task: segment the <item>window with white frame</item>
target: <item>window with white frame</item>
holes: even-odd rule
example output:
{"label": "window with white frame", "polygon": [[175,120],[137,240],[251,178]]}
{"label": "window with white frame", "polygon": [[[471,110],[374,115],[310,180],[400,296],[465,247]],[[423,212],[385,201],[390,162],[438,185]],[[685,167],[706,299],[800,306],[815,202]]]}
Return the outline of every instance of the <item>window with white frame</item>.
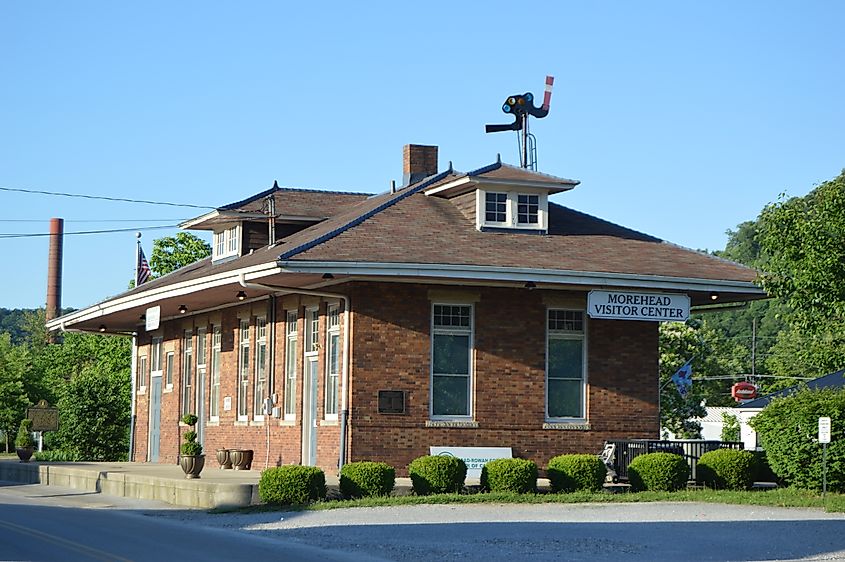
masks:
{"label": "window with white frame", "polygon": [[[199,387],[204,387],[205,381],[207,363],[206,336],[207,332],[206,328],[197,328],[196,345],[196,379]],[[205,404],[197,404],[197,414],[203,409],[204,405]]]}
{"label": "window with white frame", "polygon": [[268,348],[267,341],[267,323],[265,318],[258,317],[256,321],[255,379],[254,386],[254,419],[263,419],[264,412],[263,407],[264,400],[267,398],[267,352]]}
{"label": "window with white frame", "polygon": [[585,350],[586,345],[584,312],[577,310],[550,310],[548,312],[547,335],[547,374],[546,407],[548,419],[585,419],[585,375],[586,371]]}
{"label": "window with white frame", "polygon": [[316,308],[306,310],[306,321],[305,332],[304,353],[307,354],[316,353],[319,348],[319,310]]}
{"label": "window with white frame", "polygon": [[146,355],[138,356],[138,362],[136,368],[136,390],[139,391],[145,388],[147,379],[148,360]]}
{"label": "window with white frame", "polygon": [[248,419],[248,407],[247,396],[249,384],[249,365],[250,347],[249,320],[241,320],[239,327],[239,358],[238,362],[239,366],[238,375],[238,408],[237,413],[239,421]]}
{"label": "window with white frame", "polygon": [[165,356],[165,364],[164,372],[165,384],[165,388],[172,389],[173,385],[174,356],[174,352],[167,352]]}
{"label": "window with white frame", "polygon": [[210,420],[215,421],[219,419],[220,407],[220,381],[222,332],[220,326],[212,326],[212,333],[211,362],[211,370],[209,416]]}
{"label": "window with white frame", "polygon": [[329,305],[327,309],[326,364],[325,403],[325,419],[337,419],[338,409],[339,376],[341,359],[340,354],[340,334],[339,309],[338,305]]}
{"label": "window with white frame", "polygon": [[239,255],[240,245],[240,226],[236,225],[214,233],[213,236],[213,260]]}
{"label": "window with white frame", "polygon": [[183,342],[182,375],[182,415],[195,413],[194,404],[193,360],[193,342],[192,331],[184,331]]}
{"label": "window with white frame", "polygon": [[296,375],[297,353],[297,311],[288,311],[286,317],[285,331],[286,335],[285,348],[285,383],[284,416],[284,420],[294,420],[296,411]]}
{"label": "window with white frame", "polygon": [[493,192],[479,189],[477,193],[477,228],[489,227],[540,230],[546,230],[548,221],[547,215],[548,203],[547,193]]}
{"label": "window with white frame", "polygon": [[471,412],[472,364],[472,305],[433,304],[431,363],[432,367],[431,398],[431,416],[438,418],[470,417]]}
{"label": "window with white frame", "polygon": [[152,337],[151,352],[151,373],[156,374],[160,376],[163,370],[162,357],[163,337]]}

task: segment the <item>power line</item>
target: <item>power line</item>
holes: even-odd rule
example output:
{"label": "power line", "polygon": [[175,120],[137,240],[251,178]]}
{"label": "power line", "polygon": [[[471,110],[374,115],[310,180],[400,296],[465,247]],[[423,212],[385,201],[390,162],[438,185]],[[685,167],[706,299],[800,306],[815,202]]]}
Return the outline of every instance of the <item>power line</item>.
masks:
{"label": "power line", "polygon": [[[70,232],[64,232],[63,235],[81,235],[100,234],[111,233],[130,232],[137,231],[139,228],[124,228],[122,229],[112,229]],[[43,237],[50,236],[50,233],[0,233],[0,239],[38,237]],[[142,227],[142,230],[172,229],[179,226],[174,224],[175,225],[160,225],[156,226]]]}
{"label": "power line", "polygon": [[[165,219],[63,219],[63,222],[68,223],[116,223],[127,222],[131,223],[148,222],[182,222],[187,219],[179,219],[167,218]],[[48,219],[0,219],[0,223],[43,223],[48,222]]]}
{"label": "power line", "polygon": [[143,204],[182,207],[202,209],[214,209],[217,207],[177,203],[135,199],[100,196],[55,192],[39,190],[33,190],[20,188],[0,187],[0,191],[15,192],[56,196],[60,196],[72,198],[79,198],[117,202],[123,202]]}

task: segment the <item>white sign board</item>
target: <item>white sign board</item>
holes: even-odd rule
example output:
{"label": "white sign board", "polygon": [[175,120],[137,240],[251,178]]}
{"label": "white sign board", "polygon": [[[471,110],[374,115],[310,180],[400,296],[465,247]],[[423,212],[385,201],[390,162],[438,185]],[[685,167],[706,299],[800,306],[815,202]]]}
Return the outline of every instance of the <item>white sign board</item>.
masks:
{"label": "white sign board", "polygon": [[231,411],[232,407],[232,398],[231,396],[227,396],[223,398],[223,410],[226,411]]}
{"label": "white sign board", "polygon": [[146,331],[153,331],[158,329],[160,325],[160,306],[155,306],[150,308],[146,309],[145,315],[146,323]]}
{"label": "white sign board", "polygon": [[820,417],[818,421],[818,441],[822,444],[826,444],[831,442],[831,417]]}
{"label": "white sign board", "polygon": [[432,446],[430,449],[430,455],[449,456],[456,457],[464,461],[467,466],[467,478],[480,478],[482,469],[484,465],[491,460],[503,458],[512,458],[512,449],[508,447],[456,447]]}
{"label": "white sign board", "polygon": [[690,300],[687,294],[658,293],[638,293],[618,291],[605,291],[593,290],[588,295],[588,314],[590,318],[650,321],[686,321],[689,316]]}

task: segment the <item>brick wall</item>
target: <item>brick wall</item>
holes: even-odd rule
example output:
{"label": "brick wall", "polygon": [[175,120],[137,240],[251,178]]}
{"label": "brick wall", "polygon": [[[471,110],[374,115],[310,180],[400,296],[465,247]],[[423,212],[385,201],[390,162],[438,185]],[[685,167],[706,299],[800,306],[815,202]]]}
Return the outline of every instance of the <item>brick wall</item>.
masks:
{"label": "brick wall", "polygon": [[[406,465],[433,445],[468,446],[511,446],[515,456],[532,459],[543,467],[553,455],[580,452],[599,453],[604,439],[657,437],[657,323],[595,320],[588,322],[588,430],[545,429],[545,311],[559,294],[521,289],[467,288],[462,292],[465,302],[474,302],[474,413],[478,428],[445,428],[425,427],[429,414],[431,300],[462,299],[461,291],[449,292],[435,286],[409,285],[356,284],[353,291],[352,439],[350,460],[380,459],[396,466],[399,474],[406,474]],[[406,391],[406,415],[377,414],[377,395],[380,388]],[[568,308],[583,307],[584,293],[564,294]]]}

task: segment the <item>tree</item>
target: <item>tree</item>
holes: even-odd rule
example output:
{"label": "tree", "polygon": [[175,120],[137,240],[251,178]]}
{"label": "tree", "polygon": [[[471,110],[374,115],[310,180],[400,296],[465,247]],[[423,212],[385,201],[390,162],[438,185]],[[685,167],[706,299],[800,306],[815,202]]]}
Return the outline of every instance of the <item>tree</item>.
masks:
{"label": "tree", "polygon": [[9,438],[14,435],[21,421],[25,415],[25,409],[31,404],[28,400],[24,383],[28,359],[25,348],[11,345],[11,335],[3,332],[0,336],[0,429],[4,434],[5,438],[6,450],[9,451]]}
{"label": "tree", "polygon": [[[785,316],[792,330],[778,341],[797,361],[800,373],[821,374],[833,371],[845,365],[845,339],[842,335],[845,330],[845,171],[837,177],[820,185],[805,196],[781,200],[766,207],[761,214],[759,239],[762,251],[766,254],[765,271],[762,277],[763,286],[770,294],[783,300],[788,307]],[[781,353],[779,365],[795,365],[795,361],[785,361],[786,355]]]}
{"label": "tree", "polygon": [[211,255],[211,246],[199,237],[185,232],[180,232],[172,237],[165,237],[154,240],[150,263],[151,269],[156,278],[181,268]]}

